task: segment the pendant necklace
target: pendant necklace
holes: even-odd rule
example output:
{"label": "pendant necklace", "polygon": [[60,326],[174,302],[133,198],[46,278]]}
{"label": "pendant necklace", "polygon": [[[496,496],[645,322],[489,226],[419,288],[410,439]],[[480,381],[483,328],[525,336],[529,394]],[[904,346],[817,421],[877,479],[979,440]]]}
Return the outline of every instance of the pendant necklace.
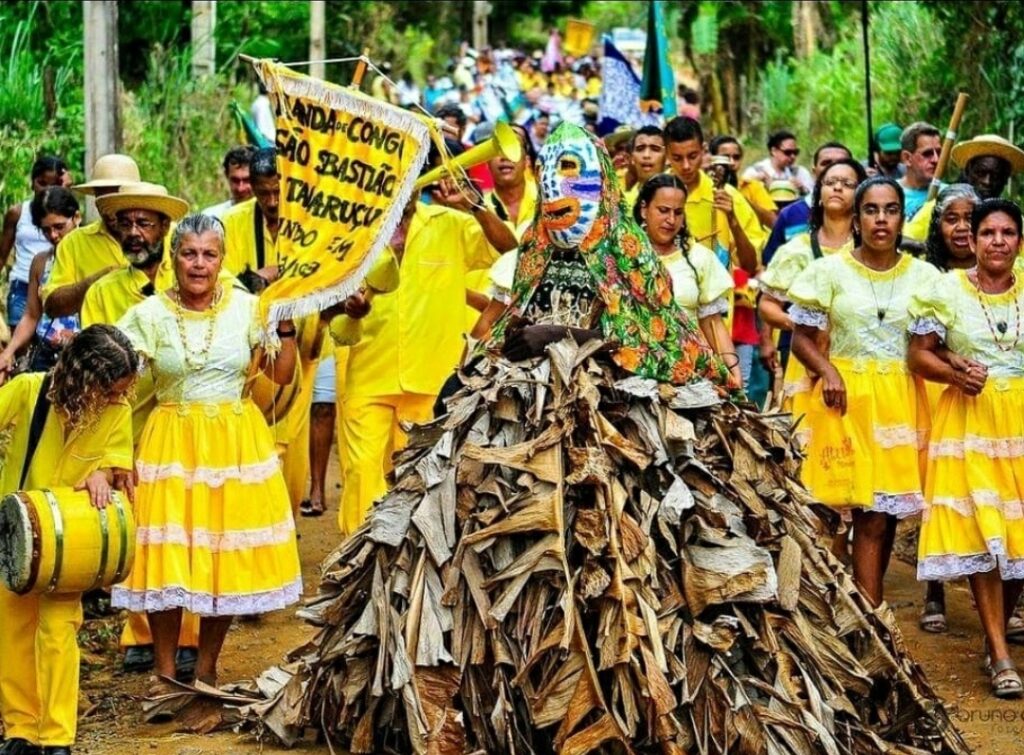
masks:
{"label": "pendant necklace", "polygon": [[878,299],[876,289],[873,281],[869,279],[869,283],[876,306],[876,314],[879,324],[883,323],[887,314],[888,308],[891,306],[894,295],[895,282],[895,276],[891,282],[889,295],[885,307],[881,306]]}
{"label": "pendant necklace", "polygon": [[[1003,319],[993,322],[993,317],[983,297],[984,292],[979,281],[975,281],[979,303],[985,317],[987,326],[992,336],[995,346],[1001,351],[1006,352],[1014,350],[1020,341],[1021,333],[1021,316],[1018,296],[1013,296],[1013,305],[1015,312],[1015,332],[1013,341],[1008,344],[1003,344],[1003,338],[1006,334],[1008,329],[1008,319],[1010,304],[1006,305]],[[1012,291],[1016,283],[1015,275],[1011,279],[1010,291]]]}
{"label": "pendant necklace", "polygon": [[[890,292],[885,307],[882,307],[878,299],[874,281],[869,275],[868,280],[876,307],[876,315],[879,325],[883,323],[894,298],[894,291],[897,276],[893,275],[890,284]],[[878,271],[868,265],[862,260],[857,260],[871,272],[888,272],[893,270],[899,265],[900,259],[897,254],[897,260],[895,264],[883,271]]]}

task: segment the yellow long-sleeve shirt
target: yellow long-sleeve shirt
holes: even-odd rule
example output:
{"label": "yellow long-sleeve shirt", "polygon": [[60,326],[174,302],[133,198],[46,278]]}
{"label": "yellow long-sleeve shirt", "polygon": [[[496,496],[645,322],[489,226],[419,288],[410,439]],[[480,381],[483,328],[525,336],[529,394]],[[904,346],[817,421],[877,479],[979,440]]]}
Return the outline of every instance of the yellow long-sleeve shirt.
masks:
{"label": "yellow long-sleeve shirt", "polygon": [[400,265],[400,284],[396,291],[374,298],[370,313],[363,319],[362,340],[350,349],[346,389],[348,396],[396,395],[401,393],[436,394],[456,364],[462,351],[465,328],[464,302],[468,271],[489,268],[499,255],[488,242],[479,224],[468,214],[435,205],[419,204],[412,219]]}
{"label": "yellow long-sleeve shirt", "polygon": [[[133,450],[130,406],[124,399],[103,407],[97,417],[84,426],[68,432],[55,408],[51,406],[38,444],[29,467],[24,489],[80,485],[93,471],[109,468],[128,469],[133,468]],[[11,438],[3,457],[2,490],[4,494],[19,489],[20,476],[26,453],[32,415],[45,373],[26,373],[15,378],[0,389],[0,427],[11,428]]]}

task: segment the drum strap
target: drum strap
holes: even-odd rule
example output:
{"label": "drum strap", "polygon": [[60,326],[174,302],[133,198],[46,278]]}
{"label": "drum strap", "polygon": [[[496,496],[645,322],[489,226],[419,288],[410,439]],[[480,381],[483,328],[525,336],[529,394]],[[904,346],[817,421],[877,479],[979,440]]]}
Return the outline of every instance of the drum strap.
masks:
{"label": "drum strap", "polygon": [[39,393],[36,399],[32,414],[26,451],[20,478],[19,489],[24,488],[28,472],[35,452],[41,437],[51,404],[48,394],[51,383],[51,373],[47,373],[43,379]]}
{"label": "drum strap", "polygon": [[254,235],[256,259],[256,271],[260,270],[264,268],[266,264],[265,259],[265,244],[263,214],[260,206],[256,203],[254,214]]}

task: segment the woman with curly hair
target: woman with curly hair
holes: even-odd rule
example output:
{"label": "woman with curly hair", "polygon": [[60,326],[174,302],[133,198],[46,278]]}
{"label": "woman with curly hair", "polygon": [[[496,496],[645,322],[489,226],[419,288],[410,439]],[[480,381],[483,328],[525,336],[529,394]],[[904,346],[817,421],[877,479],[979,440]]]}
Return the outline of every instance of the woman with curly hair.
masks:
{"label": "woman with curly hair", "polygon": [[[971,215],[980,199],[973,187],[965,183],[954,183],[939,192],[931,218],[925,244],[925,260],[944,273],[952,270],[972,268],[975,264],[975,253],[971,243]],[[932,633],[944,633],[948,627],[945,611],[945,596],[943,582],[931,579],[927,583],[924,606],[919,622],[922,630]],[[934,417],[942,394],[948,388],[945,384],[919,378],[919,385],[927,400],[930,416]],[[1014,633],[1019,635],[1023,629],[1019,619],[1014,622]]]}
{"label": "woman with curly hair", "polygon": [[980,198],[972,186],[965,183],[955,183],[946,187],[939,192],[931,219],[925,245],[925,260],[943,272],[958,269],[967,269],[975,266],[975,254],[971,244],[971,215]]}
{"label": "woman with curly hair", "polygon": [[[132,467],[131,405],[127,399],[138,372],[139,361],[128,339],[112,326],[97,325],[80,332],[62,352],[52,373],[24,373],[0,388],[0,426],[11,430],[11,440],[2,458],[2,494],[24,489],[67,487],[88,491],[93,506],[101,510],[108,504],[115,473],[128,473]],[[76,635],[82,621],[81,594],[19,594],[0,588],[0,644],[5,654],[0,669],[0,707],[6,739],[1,751],[6,755],[40,752],[53,755],[68,753],[76,735],[79,671],[79,652]],[[31,427],[37,407],[45,418],[33,449]]]}
{"label": "woman with curly hair", "polygon": [[686,188],[675,175],[662,173],[650,178],[640,189],[633,210],[633,217],[646,233],[662,264],[669,272],[676,301],[689,317],[697,323],[708,342],[729,368],[737,382],[742,383],[738,356],[722,317],[728,313],[733,284],[732,278],[713,252],[690,238],[685,218]]}

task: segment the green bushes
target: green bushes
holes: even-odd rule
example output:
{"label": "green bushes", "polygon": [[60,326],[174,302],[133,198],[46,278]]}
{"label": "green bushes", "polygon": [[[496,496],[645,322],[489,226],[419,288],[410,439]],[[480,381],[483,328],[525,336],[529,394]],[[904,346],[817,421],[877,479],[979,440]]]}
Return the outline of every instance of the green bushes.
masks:
{"label": "green bushes", "polygon": [[[845,26],[833,49],[818,52],[806,59],[784,59],[781,55],[765,67],[760,81],[760,120],[753,124],[752,135],[759,143],[771,131],[785,126],[796,132],[807,147],[835,139],[844,143],[861,156],[866,156],[867,145],[863,46],[859,23]],[[949,68],[936,59],[941,54],[944,30],[925,5],[914,3],[885,3],[874,6],[870,26],[873,120],[875,128],[889,120],[905,125],[914,120],[933,118],[944,127],[956,93],[941,80],[942,71]]]}

